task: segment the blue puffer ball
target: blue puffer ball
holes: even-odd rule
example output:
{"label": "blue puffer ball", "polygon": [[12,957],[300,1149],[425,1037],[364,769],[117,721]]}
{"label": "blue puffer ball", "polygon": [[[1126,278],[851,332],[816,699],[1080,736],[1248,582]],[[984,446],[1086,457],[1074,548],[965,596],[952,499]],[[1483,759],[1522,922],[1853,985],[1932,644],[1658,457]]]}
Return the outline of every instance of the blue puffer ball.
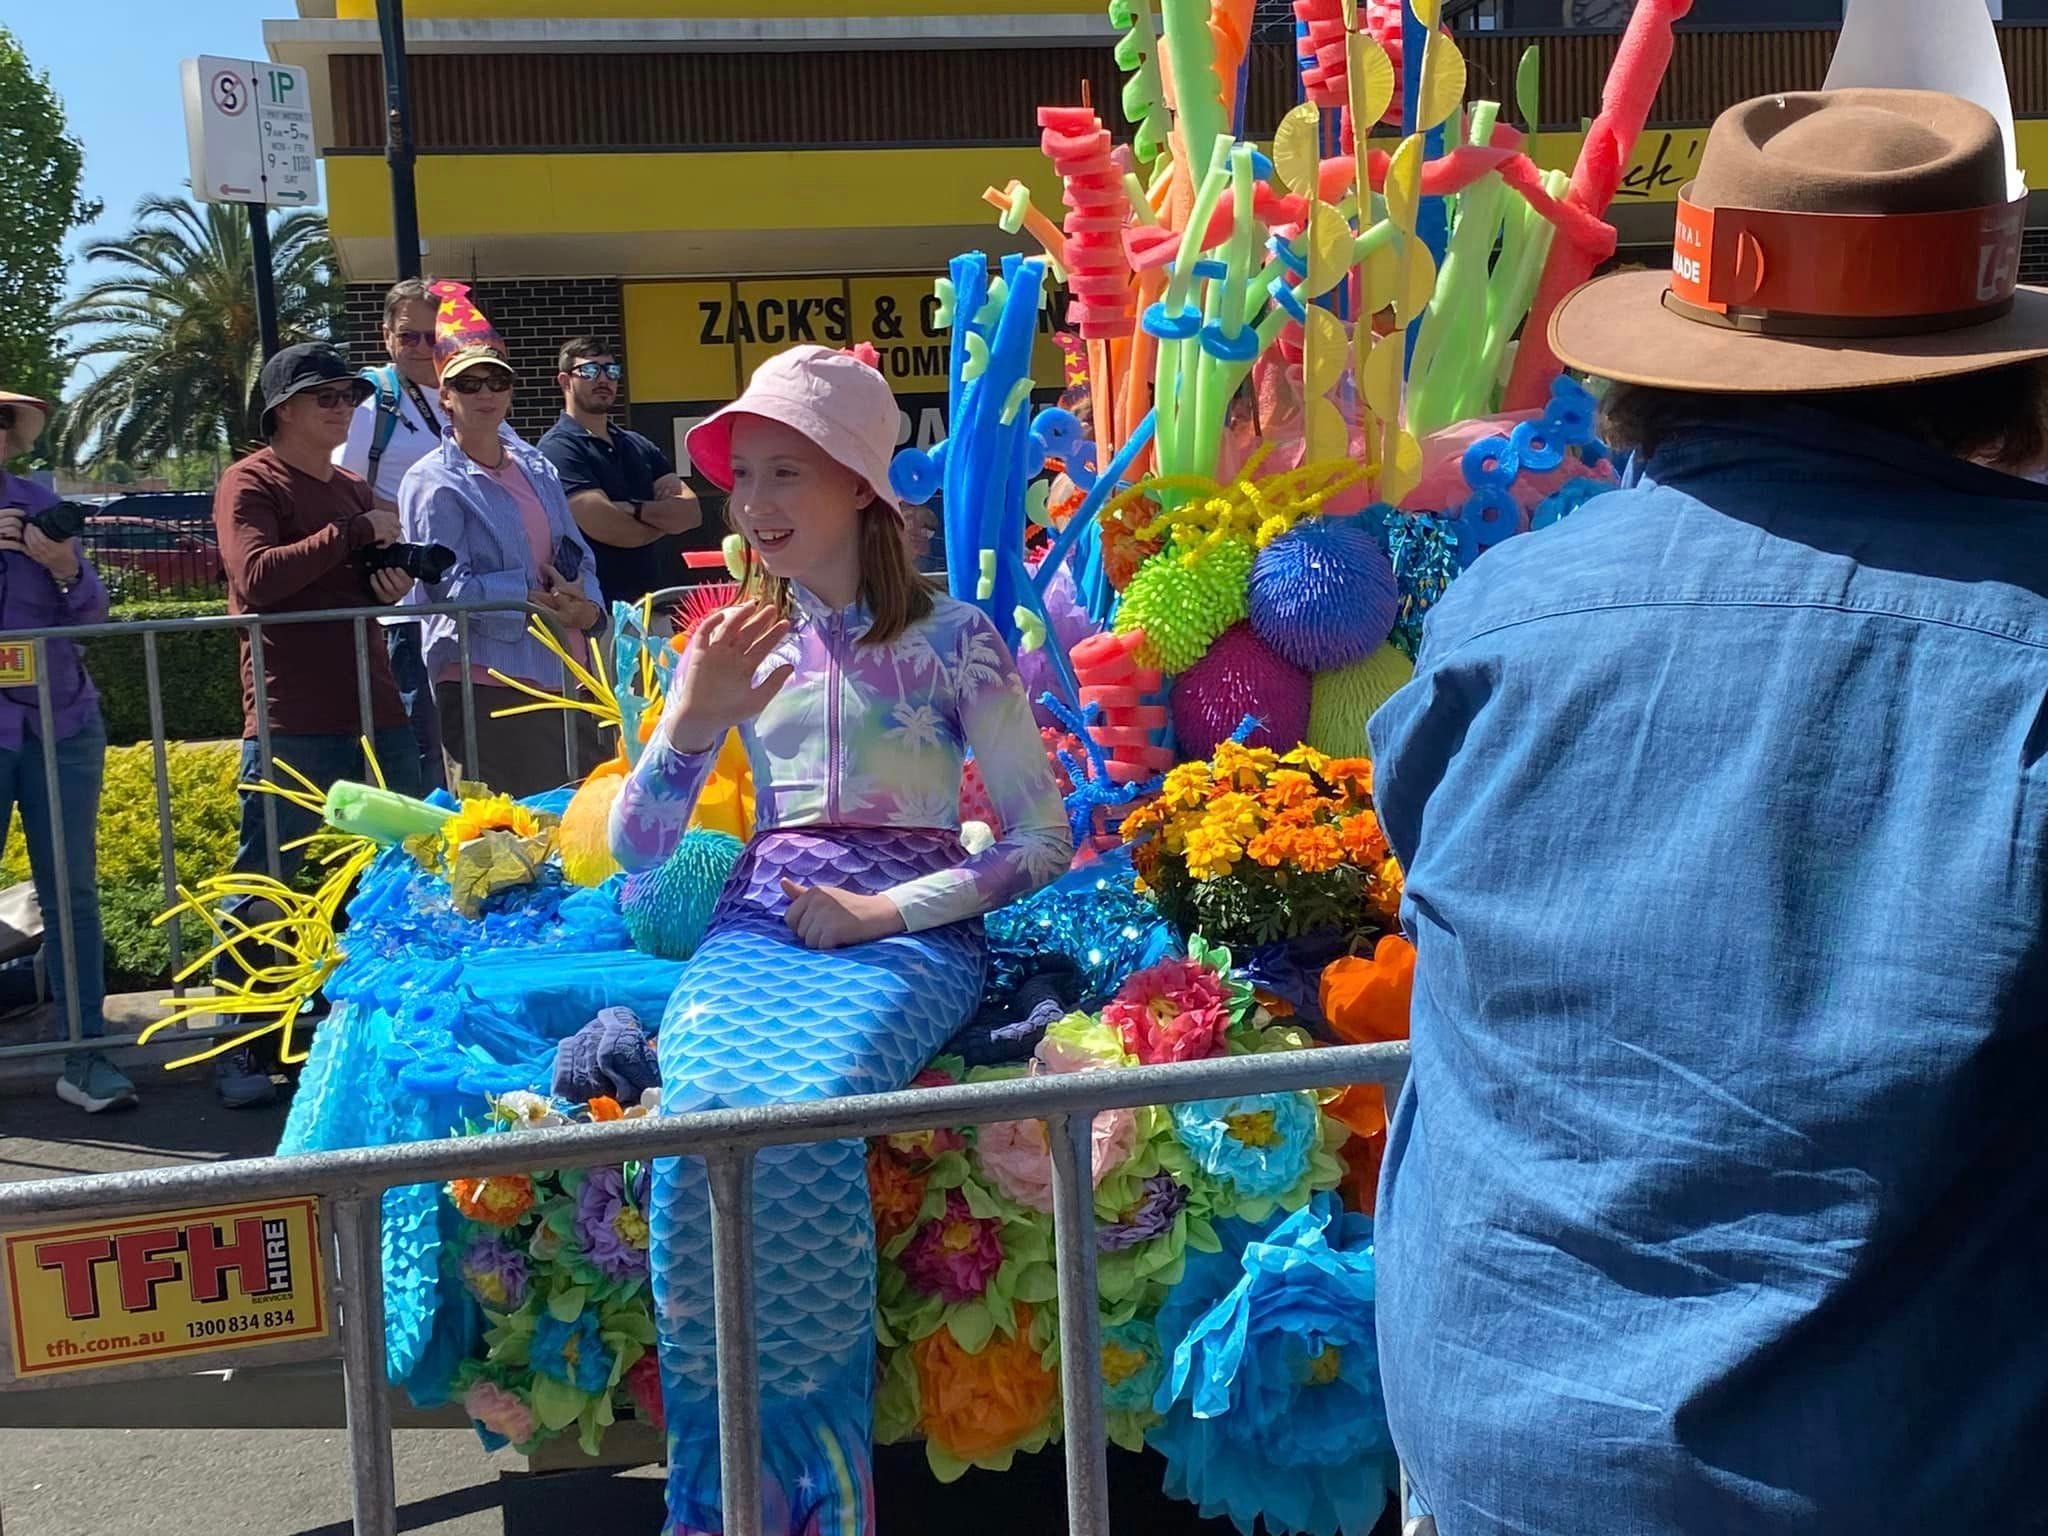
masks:
{"label": "blue puffer ball", "polygon": [[1250,622],[1257,636],[1288,662],[1311,673],[1341,668],[1368,657],[1388,640],[1398,616],[1398,587],[1392,567],[1370,532],[1354,519],[1308,521],[1269,544],[1256,558],[1250,582]]}
{"label": "blue puffer ball", "polygon": [[731,835],[699,828],[688,831],[672,855],[657,869],[635,873],[627,879],[620,899],[621,913],[637,950],[664,959],[683,961],[693,954],[708,926],[716,901],[740,856],[743,844]]}

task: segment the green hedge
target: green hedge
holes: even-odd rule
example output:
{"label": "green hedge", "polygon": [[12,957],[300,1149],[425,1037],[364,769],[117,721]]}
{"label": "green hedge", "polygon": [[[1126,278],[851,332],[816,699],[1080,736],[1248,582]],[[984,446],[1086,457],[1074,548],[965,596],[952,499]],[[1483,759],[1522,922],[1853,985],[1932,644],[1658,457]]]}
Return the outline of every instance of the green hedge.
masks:
{"label": "green hedge", "polygon": [[[152,919],[165,908],[152,752],[147,745],[116,748],[108,753],[99,825],[99,875],[109,989],[117,992],[157,988],[169,985],[169,930],[152,926]],[[172,805],[173,841],[177,879],[188,886],[231,867],[239,839],[238,745],[173,743],[167,748],[167,769]],[[0,856],[0,885],[11,885],[30,878],[18,817]],[[204,930],[188,923],[184,936],[188,961],[205,941]]]}
{"label": "green hedge", "polygon": [[[156,639],[167,741],[239,740],[244,732],[237,635],[229,629],[164,631]],[[149,742],[151,735],[142,637],[104,636],[85,642],[87,665],[100,695],[110,743],[117,746]],[[114,622],[160,620],[223,614],[225,602],[212,599],[121,604],[113,611]]]}

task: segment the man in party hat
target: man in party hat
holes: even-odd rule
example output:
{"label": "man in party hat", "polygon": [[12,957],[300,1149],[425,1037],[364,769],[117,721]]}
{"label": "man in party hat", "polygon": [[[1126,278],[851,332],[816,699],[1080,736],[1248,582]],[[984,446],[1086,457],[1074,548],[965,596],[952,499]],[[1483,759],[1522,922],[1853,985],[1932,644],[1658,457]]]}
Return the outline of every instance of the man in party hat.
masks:
{"label": "man in party hat", "polygon": [[2038,1154],[2048,1041],[2048,491],[2018,476],[2048,458],[2048,292],[2016,286],[2024,213],[1997,118],[1975,102],[1933,91],[1870,88],[1773,96],[1734,107],[1716,123],[1680,203],[1673,271],[1612,274],[1557,309],[1548,337],[1566,365],[1612,381],[1604,432],[1635,459],[1621,489],[1483,556],[1430,613],[1414,681],[1373,718],[1376,808],[1407,873],[1404,918],[1416,943],[1412,1072],[1391,1131],[1377,1224],[1381,1349],[1391,1429],[1418,1499],[1444,1536],[1597,1530],[1603,1536],[1783,1536],[1894,1529],[2048,1531],[2037,1453],[2048,1440],[2048,1165]]}

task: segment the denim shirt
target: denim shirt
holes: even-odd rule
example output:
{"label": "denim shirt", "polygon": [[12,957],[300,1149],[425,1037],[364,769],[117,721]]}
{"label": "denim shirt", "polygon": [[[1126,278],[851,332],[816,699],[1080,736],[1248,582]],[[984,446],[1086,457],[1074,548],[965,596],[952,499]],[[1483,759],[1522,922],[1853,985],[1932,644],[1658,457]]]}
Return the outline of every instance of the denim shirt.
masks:
{"label": "denim shirt", "polygon": [[[510,492],[459,448],[451,432],[407,472],[398,491],[402,536],[407,542],[444,544],[458,557],[446,581],[425,588],[433,602],[523,601],[535,584],[533,557],[522,516]],[[510,610],[470,615],[470,664],[553,689],[560,683],[560,662],[529,634],[526,612]],[[574,521],[556,471],[543,455],[505,427],[500,440],[528,478],[546,514],[552,542],[569,537],[582,552],[578,589],[602,608],[591,551]],[[460,645],[454,616],[423,615],[423,654],[429,677],[460,665]]]}
{"label": "denim shirt", "polygon": [[1676,438],[1620,490],[1484,556],[1431,613],[1415,679],[1370,724],[1383,826],[1408,875],[1404,918],[1417,944],[1412,1075],[1395,1117],[1380,1193],[1379,1326],[1391,1426],[1419,1498],[1446,1536],[2048,1531],[2048,1161],[2041,1142],[2048,1063],[2048,490],[1809,413],[1776,412]]}

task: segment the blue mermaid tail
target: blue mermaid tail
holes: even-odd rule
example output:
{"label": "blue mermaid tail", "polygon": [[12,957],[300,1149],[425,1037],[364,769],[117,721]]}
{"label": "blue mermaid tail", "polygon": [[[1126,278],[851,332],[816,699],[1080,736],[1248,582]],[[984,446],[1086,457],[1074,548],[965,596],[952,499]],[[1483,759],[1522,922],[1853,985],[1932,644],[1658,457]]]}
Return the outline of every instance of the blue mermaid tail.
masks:
{"label": "blue mermaid tail", "polygon": [[[801,829],[767,833],[749,846],[721,896],[708,933],[671,997],[658,1038],[665,1114],[793,1102],[901,1088],[972,1015],[983,986],[987,950],[979,921],[830,952],[804,949],[783,922],[782,879],[872,893],[958,863],[964,854],[951,833],[891,829]],[[874,1523],[870,1467],[875,1254],[862,1142],[765,1149],[755,1166],[755,1247],[766,1530],[796,1536],[869,1536]],[[670,1445],[669,1530],[676,1536],[720,1532],[708,1186],[700,1159],[669,1159],[656,1164],[651,1216],[654,1288]]]}

